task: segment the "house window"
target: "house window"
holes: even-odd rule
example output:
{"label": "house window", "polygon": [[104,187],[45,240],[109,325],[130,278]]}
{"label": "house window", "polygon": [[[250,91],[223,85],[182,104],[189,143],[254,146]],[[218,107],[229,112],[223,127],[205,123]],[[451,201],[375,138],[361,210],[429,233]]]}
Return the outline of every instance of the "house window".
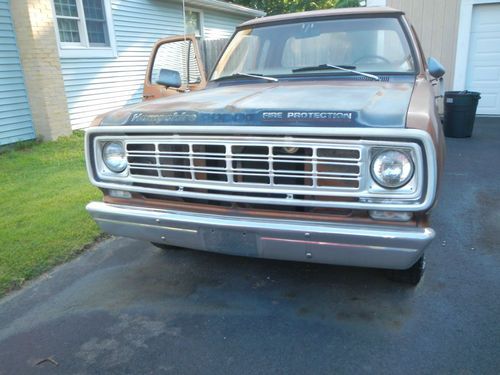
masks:
{"label": "house window", "polygon": [[187,9],[185,13],[186,25],[186,33],[189,34],[193,34],[198,38],[202,38],[203,36],[203,32],[202,17],[201,12],[189,9]]}
{"label": "house window", "polygon": [[82,0],[85,16],[85,22],[87,30],[88,41],[90,46],[100,45],[101,46],[109,46],[109,38],[107,34],[107,27],[104,7],[103,6],[102,0]]}
{"label": "house window", "polygon": [[[110,37],[110,22],[108,22],[109,12],[107,8],[107,0],[53,0],[61,53],[61,57],[80,57],[78,51],[83,49],[90,50],[95,49],[100,51],[108,49],[108,53],[100,56],[107,57],[112,46],[112,41]],[[100,58],[99,54],[92,56]]]}
{"label": "house window", "polygon": [[79,27],[79,21],[78,12],[76,4],[76,0],[54,0],[56,14],[58,26],[59,31],[60,41],[66,43],[80,43],[81,41]]}

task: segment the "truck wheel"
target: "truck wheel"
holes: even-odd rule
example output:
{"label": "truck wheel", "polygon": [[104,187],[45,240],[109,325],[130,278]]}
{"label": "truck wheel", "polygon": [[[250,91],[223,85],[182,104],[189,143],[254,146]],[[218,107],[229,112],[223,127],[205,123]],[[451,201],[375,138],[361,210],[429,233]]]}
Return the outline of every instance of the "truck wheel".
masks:
{"label": "truck wheel", "polygon": [[387,276],[390,280],[398,282],[412,285],[416,286],[420,281],[424,273],[425,267],[425,259],[423,255],[413,266],[408,269],[404,270],[387,270]]}

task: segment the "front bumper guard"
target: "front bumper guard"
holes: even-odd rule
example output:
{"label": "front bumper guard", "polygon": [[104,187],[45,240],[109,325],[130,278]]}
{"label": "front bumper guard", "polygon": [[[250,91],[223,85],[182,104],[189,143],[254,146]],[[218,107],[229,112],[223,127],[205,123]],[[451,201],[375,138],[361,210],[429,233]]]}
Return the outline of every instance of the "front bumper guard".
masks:
{"label": "front bumper guard", "polygon": [[404,227],[373,225],[345,224],[288,220],[274,220],[258,218],[204,214],[193,212],[144,208],[132,206],[114,205],[101,202],[91,202],[86,208],[103,231],[114,235],[134,238],[152,242],[233,255],[340,265],[396,269],[406,269],[412,266],[421,256],[436,234],[431,228]]}

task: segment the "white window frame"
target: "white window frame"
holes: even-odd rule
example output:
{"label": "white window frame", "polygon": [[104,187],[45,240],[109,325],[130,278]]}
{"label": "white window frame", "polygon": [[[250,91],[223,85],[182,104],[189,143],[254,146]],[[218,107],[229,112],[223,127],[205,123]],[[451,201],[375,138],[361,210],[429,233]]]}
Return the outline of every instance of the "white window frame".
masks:
{"label": "white window frame", "polygon": [[110,0],[103,0],[106,24],[109,41],[109,46],[90,46],[88,39],[87,31],[82,0],[76,0],[78,16],[78,26],[80,37],[80,43],[61,42],[58,26],[57,17],[53,0],[51,0],[56,36],[59,49],[59,56],[62,58],[104,58],[108,57],[112,58],[117,56],[116,44],[112,19],[111,6]]}
{"label": "white window frame", "polygon": [[189,7],[185,7],[185,12],[186,12],[190,11],[194,13],[198,13],[200,18],[200,35],[195,35],[195,37],[201,39],[201,40],[204,39],[204,15],[202,10]]}

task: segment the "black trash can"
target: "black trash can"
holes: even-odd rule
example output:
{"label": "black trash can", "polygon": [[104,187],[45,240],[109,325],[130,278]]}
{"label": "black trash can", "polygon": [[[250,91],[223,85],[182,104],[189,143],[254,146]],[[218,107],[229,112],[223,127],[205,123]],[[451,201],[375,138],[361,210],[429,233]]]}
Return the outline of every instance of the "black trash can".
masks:
{"label": "black trash can", "polygon": [[471,137],[478,103],[480,96],[480,92],[464,91],[449,91],[445,93],[444,102],[444,132],[446,137],[462,138]]}

